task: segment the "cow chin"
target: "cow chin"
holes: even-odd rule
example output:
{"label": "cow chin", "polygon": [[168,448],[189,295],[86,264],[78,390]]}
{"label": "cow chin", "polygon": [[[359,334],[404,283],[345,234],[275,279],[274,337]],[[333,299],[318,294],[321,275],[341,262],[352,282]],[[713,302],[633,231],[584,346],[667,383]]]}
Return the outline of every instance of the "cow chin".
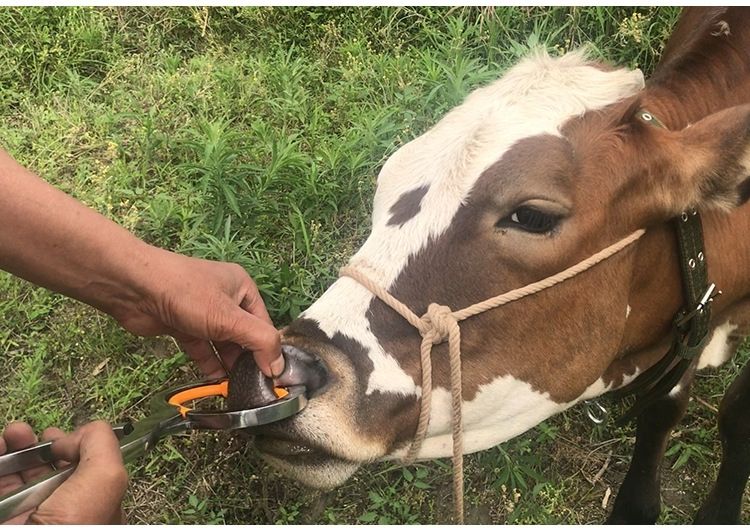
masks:
{"label": "cow chin", "polygon": [[332,445],[330,435],[320,443],[314,439],[322,439],[321,430],[312,431],[308,434],[304,433],[304,425],[293,419],[291,423],[277,424],[255,431],[254,445],[263,460],[285,476],[312,488],[329,489],[343,484],[360,466],[362,462],[343,458],[336,453],[336,445]]}
{"label": "cow chin", "polygon": [[322,489],[329,489],[339,486],[348,480],[359,467],[359,464],[327,456],[310,454],[303,457],[293,455],[289,457],[275,455],[265,452],[261,449],[261,457],[265,462],[285,476],[311,488]]}

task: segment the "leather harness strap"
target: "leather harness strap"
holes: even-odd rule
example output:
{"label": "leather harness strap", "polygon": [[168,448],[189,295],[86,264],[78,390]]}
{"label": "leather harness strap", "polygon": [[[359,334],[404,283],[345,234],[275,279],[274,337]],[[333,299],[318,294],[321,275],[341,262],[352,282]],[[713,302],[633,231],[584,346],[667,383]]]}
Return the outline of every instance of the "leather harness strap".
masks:
{"label": "leather harness strap", "polygon": [[675,221],[679,247],[683,281],[683,292],[687,308],[693,308],[690,312],[678,314],[675,324],[679,331],[684,333],[685,339],[677,340],[677,354],[684,359],[692,359],[700,353],[706,344],[709,328],[711,311],[709,302],[711,298],[716,285],[709,285],[701,219],[697,210],[693,210],[689,213],[685,212]]}
{"label": "leather harness strap", "polygon": [[[637,400],[629,410],[617,421],[621,424],[627,422],[636,417],[655,401],[669,393],[675,388],[708,341],[711,316],[711,302],[715,296],[721,293],[713,283],[709,284],[701,217],[696,209],[682,213],[679,217],[673,220],[677,236],[684,302],[683,308],[676,314],[673,324],[673,340],[669,350],[662,359],[627,386],[610,394],[619,397],[637,394]],[[639,114],[640,118],[653,126],[664,128],[660,121],[644,109]]]}

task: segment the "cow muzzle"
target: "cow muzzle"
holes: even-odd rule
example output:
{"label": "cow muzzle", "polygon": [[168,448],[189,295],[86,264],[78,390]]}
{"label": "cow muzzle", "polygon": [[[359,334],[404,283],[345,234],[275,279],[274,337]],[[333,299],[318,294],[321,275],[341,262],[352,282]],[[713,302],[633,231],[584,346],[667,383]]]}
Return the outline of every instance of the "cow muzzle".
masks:
{"label": "cow muzzle", "polygon": [[[275,381],[276,386],[304,386],[310,400],[307,408],[297,415],[273,424],[245,430],[243,436],[252,442],[264,460],[281,472],[308,486],[322,488],[334,487],[347,479],[360,464],[349,460],[339,452],[342,445],[347,446],[348,442],[330,442],[342,429],[342,416],[351,416],[350,410],[339,411],[341,383],[336,381],[335,369],[309,350],[307,346],[299,347],[288,344],[281,345],[286,364],[284,372]],[[266,377],[258,368],[250,354],[244,354],[234,364],[230,377],[228,403],[228,409],[252,408],[267,404],[277,398],[273,390],[274,381]]]}

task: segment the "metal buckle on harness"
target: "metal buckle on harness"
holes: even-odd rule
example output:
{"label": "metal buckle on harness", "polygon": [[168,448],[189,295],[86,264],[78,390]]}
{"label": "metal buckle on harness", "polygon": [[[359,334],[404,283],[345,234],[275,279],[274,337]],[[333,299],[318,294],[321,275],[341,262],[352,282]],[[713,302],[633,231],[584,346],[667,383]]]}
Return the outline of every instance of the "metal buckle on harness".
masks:
{"label": "metal buckle on harness", "polygon": [[701,297],[694,309],[684,314],[680,314],[675,318],[674,325],[679,329],[697,315],[702,314],[705,309],[714,299],[722,294],[722,290],[716,290],[716,283],[711,283]]}
{"label": "metal buckle on harness", "polygon": [[[715,284],[711,283],[699,300],[695,307],[690,312],[684,313],[678,313],[675,318],[673,324],[677,335],[674,344],[677,356],[690,360],[703,350],[711,334],[704,330],[698,330],[701,335],[696,335],[696,329],[705,326],[700,323],[694,324],[689,324],[696,316],[703,316],[706,309],[716,296],[721,295],[721,290],[717,290]],[[697,340],[697,342],[690,342]]]}

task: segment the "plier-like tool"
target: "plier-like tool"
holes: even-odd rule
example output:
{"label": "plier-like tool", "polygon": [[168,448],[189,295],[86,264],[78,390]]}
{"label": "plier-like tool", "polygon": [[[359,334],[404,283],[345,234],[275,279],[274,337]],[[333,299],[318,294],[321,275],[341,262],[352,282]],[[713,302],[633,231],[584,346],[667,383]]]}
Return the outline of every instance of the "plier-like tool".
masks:
{"label": "plier-like tool", "polygon": [[[125,461],[129,461],[151,450],[160,439],[166,436],[191,430],[230,430],[256,427],[285,419],[303,410],[307,404],[304,387],[274,388],[277,399],[261,407],[232,411],[212,409],[198,410],[186,406],[189,402],[208,397],[227,397],[229,384],[227,379],[193,384],[161,392],[152,398],[152,413],[142,420],[134,423],[128,422],[112,427],[120,442],[120,448]],[[0,522],[4,521],[38,506],[52,494],[75,470],[75,465],[53,471],[0,498]],[[51,447],[52,442],[46,442],[0,456],[0,476],[55,462]]]}

